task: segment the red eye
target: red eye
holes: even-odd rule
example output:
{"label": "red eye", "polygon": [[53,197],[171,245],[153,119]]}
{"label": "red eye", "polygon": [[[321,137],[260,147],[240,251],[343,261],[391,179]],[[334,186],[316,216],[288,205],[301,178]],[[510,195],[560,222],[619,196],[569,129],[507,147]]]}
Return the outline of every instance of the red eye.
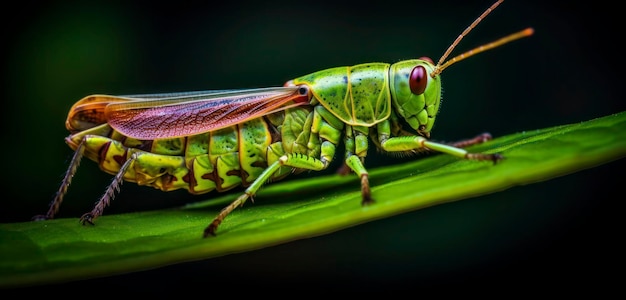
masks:
{"label": "red eye", "polygon": [[427,83],[427,72],[423,66],[417,66],[413,68],[410,74],[409,80],[409,84],[411,92],[416,95],[420,95],[425,91]]}

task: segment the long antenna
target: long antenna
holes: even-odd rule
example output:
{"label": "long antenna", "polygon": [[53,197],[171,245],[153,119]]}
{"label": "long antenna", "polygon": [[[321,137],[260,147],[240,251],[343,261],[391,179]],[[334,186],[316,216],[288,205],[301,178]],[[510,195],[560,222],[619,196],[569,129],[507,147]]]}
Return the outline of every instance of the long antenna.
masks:
{"label": "long antenna", "polygon": [[445,60],[464,37],[484,19],[491,12],[505,0],[499,0],[492,5],[464,30],[449,47],[439,60],[434,70],[430,75],[433,77],[440,74],[444,69],[457,62],[476,54],[502,45],[515,40],[532,35],[535,31],[531,28],[527,28],[523,30],[507,36],[493,42],[480,46],[455,57],[444,63]]}

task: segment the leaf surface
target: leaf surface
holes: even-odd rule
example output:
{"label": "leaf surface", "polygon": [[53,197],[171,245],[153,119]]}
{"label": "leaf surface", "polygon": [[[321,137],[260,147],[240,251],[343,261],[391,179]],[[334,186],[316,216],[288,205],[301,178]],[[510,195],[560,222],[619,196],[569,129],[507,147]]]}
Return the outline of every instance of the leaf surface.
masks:
{"label": "leaf surface", "polygon": [[0,224],[0,287],[27,286],[106,276],[258,249],[299,239],[325,234],[367,222],[443,203],[500,191],[511,187],[547,180],[617,160],[626,156],[626,111],[585,122],[511,134],[468,149],[473,152],[502,153],[506,159],[495,165],[488,162],[467,161],[444,155],[435,155],[392,166],[370,170],[370,183],[376,204],[363,207],[360,202],[360,184],[356,176],[328,175],[268,184],[256,195],[254,204],[250,201],[227,217],[218,230],[216,237],[202,238],[203,230],[222,208],[237,197],[240,191],[226,194],[180,208],[103,216],[97,219],[95,226],[81,226],[77,218],[58,219],[42,222],[29,222]]}

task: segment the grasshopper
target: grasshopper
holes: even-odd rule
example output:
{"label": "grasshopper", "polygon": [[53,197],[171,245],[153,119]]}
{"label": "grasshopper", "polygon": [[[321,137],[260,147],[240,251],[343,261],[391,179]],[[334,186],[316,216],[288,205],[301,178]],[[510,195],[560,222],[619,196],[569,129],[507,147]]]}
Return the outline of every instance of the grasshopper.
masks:
{"label": "grasshopper", "polygon": [[500,4],[501,0],[490,7],[459,35],[436,64],[426,57],[393,63],[369,63],[325,69],[287,81],[282,87],[121,96],[91,95],[80,100],[71,107],[65,126],[71,133],[65,140],[74,153],[62,183],[46,214],[34,217],[38,220],[54,218],[83,156],[99,164],[100,170],[114,175],[113,180],[92,210],[80,218],[81,224],[92,224],[110,203],[124,180],[166,191],[185,189],[192,194],[202,194],[214,191],[223,192],[243,185],[245,191],[222,210],[204,230],[204,237],[215,235],[218,227],[229,213],[252,197],[264,183],[307,170],[318,171],[326,169],[335,158],[336,146],[343,142],[345,146],[343,173],[353,172],[360,178],[362,205],[373,204],[365,162],[370,142],[383,152],[407,153],[442,152],[463,159],[498,162],[504,158],[499,154],[470,153],[464,147],[491,139],[489,134],[450,144],[439,143],[429,140],[441,100],[441,72],[449,66],[470,56],[533,34],[533,28],[528,28],[472,50],[445,61],[457,44],[485,17]]}

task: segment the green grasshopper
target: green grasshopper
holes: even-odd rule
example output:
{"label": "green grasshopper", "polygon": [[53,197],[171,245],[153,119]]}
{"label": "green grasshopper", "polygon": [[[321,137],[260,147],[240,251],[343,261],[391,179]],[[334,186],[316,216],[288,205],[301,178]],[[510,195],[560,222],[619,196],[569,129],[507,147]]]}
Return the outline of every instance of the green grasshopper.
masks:
{"label": "green grasshopper", "polygon": [[215,235],[218,227],[228,214],[252,197],[264,183],[281,179],[288,175],[308,170],[320,171],[326,169],[334,159],[336,147],[342,140],[345,145],[343,173],[353,172],[360,177],[363,206],[373,203],[365,163],[369,141],[384,152],[439,152],[466,159],[497,162],[504,158],[499,154],[470,153],[462,148],[491,139],[487,133],[472,139],[451,144],[438,143],[429,140],[441,100],[440,75],[445,68],[467,57],[533,34],[533,30],[528,28],[472,50],[444,62],[455,47],[481,20],[500,4],[502,0],[495,3],[478,18],[455,40],[437,63],[426,57],[393,63],[370,63],[326,69],[290,80],[280,87],[237,90],[229,90],[123,96],[95,95],[87,96],[73,105],[66,121],[66,128],[72,133],[64,140],[75,152],[59,189],[46,214],[33,219],[52,219],[57,212],[82,158],[86,157],[99,164],[100,169],[115,176],[103,195],[91,210],[80,218],[81,224],[92,223],[111,202],[124,180],[166,191],[185,189],[192,194],[201,194],[213,191],[223,192],[239,186],[246,187],[245,192],[222,210],[204,230],[204,237]]}

